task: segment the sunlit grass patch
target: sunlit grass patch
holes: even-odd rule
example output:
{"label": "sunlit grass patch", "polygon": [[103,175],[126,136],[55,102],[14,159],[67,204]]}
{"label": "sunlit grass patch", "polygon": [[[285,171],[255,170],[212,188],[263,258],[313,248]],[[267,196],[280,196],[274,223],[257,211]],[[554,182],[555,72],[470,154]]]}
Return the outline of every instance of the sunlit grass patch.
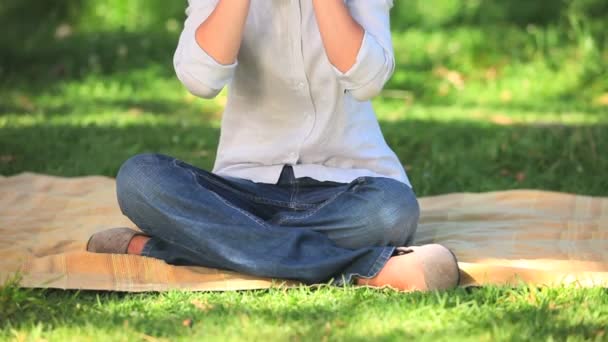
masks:
{"label": "sunlit grass patch", "polygon": [[43,338],[51,340],[76,340],[93,335],[98,340],[152,339],[156,338],[185,339],[200,338],[215,340],[290,340],[294,339],[317,340],[328,339],[347,340],[401,340],[408,337],[420,340],[519,340],[560,339],[567,335],[579,339],[603,338],[608,321],[608,293],[603,289],[579,289],[572,287],[551,288],[530,286],[465,289],[426,294],[417,293],[405,294],[387,290],[374,290],[362,288],[306,287],[252,291],[215,293],[194,293],[176,292],[141,294],[127,294],[84,292],[67,292],[52,290],[17,290],[9,284],[0,293],[21,294],[8,304],[16,307],[25,303],[35,303],[19,310],[5,311],[10,313],[2,322],[0,336],[7,338]]}
{"label": "sunlit grass patch", "polygon": [[603,76],[607,70],[608,56],[602,48],[601,43],[585,32],[579,37],[569,37],[559,28],[554,26],[542,27],[530,26],[524,29],[517,26],[499,25],[495,27],[456,26],[449,29],[428,29],[412,28],[394,35],[397,69],[388,87],[408,91],[412,100],[419,103],[452,105],[522,107],[538,110],[559,110],[588,109],[608,111],[608,107],[597,99],[608,92],[608,84]]}
{"label": "sunlit grass patch", "polygon": [[[542,111],[533,109],[501,106],[492,106],[472,105],[468,106],[446,105],[426,105],[411,103],[407,98],[407,93],[403,94],[394,94],[390,97],[376,99],[374,103],[379,121],[392,122],[403,120],[414,120],[442,122],[446,123],[456,121],[476,123],[483,123],[501,125],[511,125],[524,124],[541,126],[548,125],[562,126],[567,125],[588,125],[608,123],[608,116],[601,112],[592,112],[573,109],[561,111],[557,109]],[[394,97],[403,95],[405,99]]]}

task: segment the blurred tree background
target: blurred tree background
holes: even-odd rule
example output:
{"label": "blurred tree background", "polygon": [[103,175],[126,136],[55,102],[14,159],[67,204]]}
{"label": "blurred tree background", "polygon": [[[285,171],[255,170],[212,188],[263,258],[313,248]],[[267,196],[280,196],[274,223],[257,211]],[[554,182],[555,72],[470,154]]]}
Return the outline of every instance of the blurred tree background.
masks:
{"label": "blurred tree background", "polygon": [[[543,88],[548,85],[546,78],[562,77],[561,91],[544,89],[554,96],[583,96],[586,100],[607,90],[605,79],[608,62],[608,23],[608,0],[513,0],[505,1],[481,0],[396,0],[392,18],[399,68],[388,88],[409,90],[419,100],[447,102],[453,101],[452,90],[460,90],[468,80],[492,81],[500,76],[507,82],[512,74],[526,72],[523,63],[536,68],[529,81],[536,75]],[[109,73],[152,64],[168,64],[184,17],[185,1],[139,0],[59,0],[48,2],[21,0],[4,0],[0,5],[0,21],[4,34],[0,39],[2,78],[26,75],[35,79],[47,77],[51,67],[51,76],[78,77],[91,72]],[[487,82],[474,82],[472,92],[460,94],[459,101],[478,102],[481,88],[487,86]],[[513,89],[502,94],[502,100],[521,100],[526,95]],[[527,94],[542,93],[543,89],[534,89],[534,85],[527,85]]]}

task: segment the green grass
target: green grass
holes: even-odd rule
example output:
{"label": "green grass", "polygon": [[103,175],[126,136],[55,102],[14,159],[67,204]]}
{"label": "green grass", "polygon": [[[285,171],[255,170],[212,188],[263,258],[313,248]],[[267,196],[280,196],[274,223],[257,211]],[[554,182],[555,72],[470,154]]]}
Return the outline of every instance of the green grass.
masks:
{"label": "green grass", "polygon": [[567,335],[572,340],[604,340],[608,325],[608,296],[605,289],[539,288],[522,286],[515,289],[492,287],[480,289],[464,289],[432,294],[402,294],[387,290],[321,287],[220,293],[192,293],[178,292],[139,294],[128,294],[84,292],[80,293],[51,290],[22,290],[10,286],[0,290],[0,303],[7,316],[3,321],[0,338],[20,340],[80,340],[93,338],[100,341],[137,340],[234,340],[361,340],[466,340],[477,341],[514,340],[530,341],[547,340],[563,340]]}
{"label": "green grass", "polygon": [[[471,1],[460,7],[458,1],[416,1],[409,7],[396,7],[394,40],[399,68],[385,91],[374,103],[385,137],[405,165],[419,196],[465,191],[484,191],[529,188],[608,196],[608,180],[608,40],[600,2],[589,0],[550,3],[524,13],[526,3]],[[321,287],[221,293],[161,293],[133,294],[21,289],[13,282],[0,287],[0,340],[145,340],[205,338],[215,340],[362,340],[372,338],[383,340],[607,340],[605,329],[608,324],[608,292],[604,289],[549,288],[521,286],[514,288],[491,287],[426,294],[403,294],[365,289]],[[174,5],[165,17],[148,12],[142,17],[134,17],[136,5],[113,0],[115,7],[98,4],[84,8],[81,24],[69,21],[75,10],[58,6],[70,15],[60,20],[56,12],[32,26],[14,14],[4,21],[29,33],[0,36],[0,175],[30,171],[66,176],[99,174],[114,176],[122,162],[135,153],[156,152],[170,154],[207,169],[213,166],[225,94],[210,102],[195,99],[180,86],[171,69],[171,56],[176,40]],[[73,24],[73,35],[59,39],[52,38],[55,26],[64,20]],[[10,0],[14,9],[26,2]],[[153,6],[164,7],[166,2],[152,1]],[[191,328],[183,325],[185,320],[192,320]],[[34,5],[41,14],[49,10]]]}

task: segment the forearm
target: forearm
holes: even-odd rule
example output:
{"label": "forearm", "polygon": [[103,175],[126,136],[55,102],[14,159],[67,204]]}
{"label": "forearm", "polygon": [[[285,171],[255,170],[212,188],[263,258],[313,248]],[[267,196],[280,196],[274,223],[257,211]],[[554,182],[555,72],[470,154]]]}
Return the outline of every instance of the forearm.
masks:
{"label": "forearm", "polygon": [[249,10],[250,4],[250,0],[220,0],[213,12],[196,30],[196,41],[202,49],[219,63],[226,65],[234,63],[239,51],[246,20]]}
{"label": "forearm", "polygon": [[331,63],[341,72],[347,72],[354,65],[364,37],[364,30],[351,16],[343,0],[313,0],[313,3],[317,21],[327,55]]}

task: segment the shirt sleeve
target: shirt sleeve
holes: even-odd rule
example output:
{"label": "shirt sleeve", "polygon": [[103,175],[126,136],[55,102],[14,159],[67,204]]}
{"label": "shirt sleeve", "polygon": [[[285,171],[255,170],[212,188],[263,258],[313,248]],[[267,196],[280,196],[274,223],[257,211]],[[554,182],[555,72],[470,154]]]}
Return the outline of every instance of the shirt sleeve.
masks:
{"label": "shirt sleeve", "polygon": [[346,91],[351,93],[354,98],[360,101],[368,100],[379,94],[385,84],[393,74],[395,67],[395,62],[390,29],[390,10],[393,5],[393,0],[346,0],[347,5],[354,20],[360,24],[365,31],[364,37],[354,65],[346,72],[342,72],[334,67],[335,72]]}
{"label": "shirt sleeve", "polygon": [[213,98],[230,82],[233,77],[237,62],[227,65],[221,64],[208,54],[201,48],[196,40],[195,35],[197,28],[206,20],[216,7],[218,0],[188,0],[189,5],[186,10],[187,19],[185,21],[184,28],[180,36],[177,48],[174,57],[174,67],[178,78],[191,93],[202,98]]}

